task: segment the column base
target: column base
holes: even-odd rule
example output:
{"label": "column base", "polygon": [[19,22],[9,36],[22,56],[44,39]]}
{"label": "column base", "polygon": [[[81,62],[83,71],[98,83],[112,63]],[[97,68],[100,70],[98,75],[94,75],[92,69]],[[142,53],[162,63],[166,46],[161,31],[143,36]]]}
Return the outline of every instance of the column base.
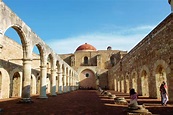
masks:
{"label": "column base", "polygon": [[17,103],[21,104],[19,103],[32,103],[34,102],[30,99],[32,98],[23,98]]}

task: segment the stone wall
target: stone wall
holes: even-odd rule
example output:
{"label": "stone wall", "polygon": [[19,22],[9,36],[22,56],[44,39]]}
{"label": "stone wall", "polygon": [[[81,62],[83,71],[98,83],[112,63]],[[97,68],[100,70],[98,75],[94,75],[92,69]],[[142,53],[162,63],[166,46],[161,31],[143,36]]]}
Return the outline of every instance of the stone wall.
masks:
{"label": "stone wall", "polygon": [[158,89],[160,85],[163,80],[167,82],[168,86],[169,99],[173,100],[173,92],[172,94],[173,86],[173,34],[173,14],[171,14],[164,20],[154,29],[140,42],[125,56],[112,68],[109,71],[109,80],[108,78],[109,88],[112,89],[119,90],[124,89],[124,92],[128,92],[129,88],[135,88],[140,95],[144,95],[156,98],[159,98],[159,89]]}
{"label": "stone wall", "polygon": [[[0,98],[8,98],[12,96],[21,96],[22,86],[21,88],[22,81],[23,75],[22,77],[23,67],[23,63],[22,59],[23,57],[23,53],[22,46],[13,40],[7,37],[7,36],[3,36],[5,37],[0,41],[2,41],[3,47],[0,54],[0,70],[2,82],[1,92],[0,91],[1,96]],[[32,62],[32,77],[31,81],[34,80],[34,82],[36,81],[37,77],[38,77],[40,72],[39,68],[40,64],[39,56],[38,55],[33,53],[33,58],[34,58]],[[15,79],[12,77],[18,77],[18,85],[14,85],[15,83]],[[31,86],[33,89],[31,92],[31,94],[36,94],[36,92],[35,88]],[[13,83],[13,87],[16,89],[14,86],[18,87],[17,88],[17,89],[16,91],[13,91],[12,86]],[[17,90],[18,90],[20,90],[19,93]],[[15,74],[18,73],[18,75]]]}

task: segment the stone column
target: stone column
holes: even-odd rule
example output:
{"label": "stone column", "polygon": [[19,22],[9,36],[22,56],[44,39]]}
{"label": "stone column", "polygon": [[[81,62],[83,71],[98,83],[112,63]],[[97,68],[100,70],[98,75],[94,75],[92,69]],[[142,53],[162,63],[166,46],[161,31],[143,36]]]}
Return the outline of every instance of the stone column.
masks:
{"label": "stone column", "polygon": [[72,87],[72,76],[70,76],[69,81],[69,91],[71,91]]}
{"label": "stone column", "polygon": [[62,65],[60,65],[58,76],[59,80],[59,84],[58,93],[61,94],[63,89],[61,88],[63,88],[62,85]]}
{"label": "stone column", "polygon": [[168,1],[171,6],[171,13],[173,13],[173,0],[168,0]]}
{"label": "stone column", "polygon": [[66,82],[67,84],[66,80],[67,82],[66,77],[66,68],[64,68],[64,72],[63,75],[64,81],[63,92],[67,92],[67,89]]}
{"label": "stone column", "polygon": [[52,84],[51,89],[51,94],[52,96],[56,96],[56,69],[52,69],[54,70],[51,70],[51,81],[52,83],[51,86]]}
{"label": "stone column", "polygon": [[68,93],[70,90],[70,76],[68,74],[67,81]]}
{"label": "stone column", "polygon": [[30,89],[31,85],[30,87],[31,83],[31,61],[33,60],[29,59],[23,59],[23,83],[22,94],[22,98],[19,102],[25,103],[32,102],[30,98]]}
{"label": "stone column", "polygon": [[40,66],[41,71],[40,82],[40,94],[39,98],[48,98],[46,94],[46,83],[47,71],[47,67],[45,66]]}

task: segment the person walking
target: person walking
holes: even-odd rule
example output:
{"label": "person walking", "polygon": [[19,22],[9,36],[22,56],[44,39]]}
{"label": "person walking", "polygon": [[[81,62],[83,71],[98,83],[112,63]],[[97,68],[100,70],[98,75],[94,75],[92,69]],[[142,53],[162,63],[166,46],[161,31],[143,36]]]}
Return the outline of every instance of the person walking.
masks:
{"label": "person walking", "polygon": [[160,87],[161,100],[161,104],[164,106],[166,106],[166,105],[168,101],[168,95],[167,90],[167,86],[165,81],[163,81]]}

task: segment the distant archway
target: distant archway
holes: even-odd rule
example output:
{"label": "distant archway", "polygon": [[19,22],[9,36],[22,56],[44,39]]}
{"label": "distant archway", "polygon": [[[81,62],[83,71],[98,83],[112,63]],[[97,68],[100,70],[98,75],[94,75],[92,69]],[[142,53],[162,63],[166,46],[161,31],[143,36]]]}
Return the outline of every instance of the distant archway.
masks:
{"label": "distant archway", "polygon": [[131,77],[132,83],[132,87],[130,88],[134,88],[137,92],[137,72],[135,70],[133,73],[132,71]]}
{"label": "distant archway", "polygon": [[144,70],[143,70],[141,74],[141,88],[142,96],[149,96],[149,89],[148,76],[147,72]]}
{"label": "distant archway", "polygon": [[129,84],[130,86],[129,81],[129,77],[130,76],[126,75],[125,80],[125,93],[129,93]]}
{"label": "distant archway", "polygon": [[87,89],[96,89],[96,77],[93,71],[89,69],[87,69],[83,70],[80,74],[80,79],[79,84],[80,88]]}

